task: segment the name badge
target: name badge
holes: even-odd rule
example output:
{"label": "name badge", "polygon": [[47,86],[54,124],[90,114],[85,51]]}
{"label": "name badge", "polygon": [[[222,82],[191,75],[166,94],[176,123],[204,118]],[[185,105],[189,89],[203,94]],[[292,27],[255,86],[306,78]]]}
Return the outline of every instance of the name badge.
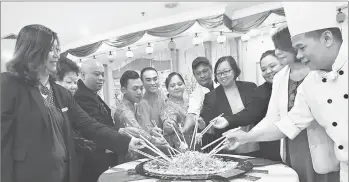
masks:
{"label": "name badge", "polygon": [[64,112],[65,112],[69,109],[66,107],[61,109],[63,113]]}

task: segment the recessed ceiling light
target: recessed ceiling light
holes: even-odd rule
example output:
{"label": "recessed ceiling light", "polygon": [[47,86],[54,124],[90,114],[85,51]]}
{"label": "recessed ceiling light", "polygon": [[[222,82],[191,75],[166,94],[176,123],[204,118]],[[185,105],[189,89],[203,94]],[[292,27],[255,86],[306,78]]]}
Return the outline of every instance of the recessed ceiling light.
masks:
{"label": "recessed ceiling light", "polygon": [[179,3],[166,3],[165,6],[167,8],[173,8],[177,7]]}

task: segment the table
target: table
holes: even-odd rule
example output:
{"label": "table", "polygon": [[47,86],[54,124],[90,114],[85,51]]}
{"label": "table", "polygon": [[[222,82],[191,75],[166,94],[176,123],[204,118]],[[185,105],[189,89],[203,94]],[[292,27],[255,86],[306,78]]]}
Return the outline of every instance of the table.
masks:
{"label": "table", "polygon": [[[283,164],[275,164],[271,165],[259,167],[255,167],[249,172],[239,178],[230,180],[232,182],[254,182],[252,181],[261,182],[299,182],[298,176],[296,172],[291,168]],[[122,164],[109,169],[102,174],[99,178],[98,182],[122,182],[126,181],[139,182],[169,182],[171,181],[152,178],[145,179],[147,178],[139,175],[131,175],[128,179],[127,170],[131,170],[131,174],[135,172],[133,171],[138,164],[149,159],[140,159],[138,160]],[[250,157],[245,156],[231,155],[229,156],[245,159]],[[206,180],[206,182],[211,182],[211,180]],[[202,180],[200,181],[194,181],[197,182],[203,182]]]}

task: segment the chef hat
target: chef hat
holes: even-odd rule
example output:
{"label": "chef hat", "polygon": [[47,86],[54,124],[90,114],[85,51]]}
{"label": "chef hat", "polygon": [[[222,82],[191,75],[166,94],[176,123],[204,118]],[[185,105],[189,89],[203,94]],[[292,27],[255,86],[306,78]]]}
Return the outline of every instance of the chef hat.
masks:
{"label": "chef hat", "polygon": [[336,19],[337,12],[336,3],[330,2],[284,2],[283,5],[289,30],[292,37],[296,35],[321,29],[328,28],[338,27],[340,26]]}

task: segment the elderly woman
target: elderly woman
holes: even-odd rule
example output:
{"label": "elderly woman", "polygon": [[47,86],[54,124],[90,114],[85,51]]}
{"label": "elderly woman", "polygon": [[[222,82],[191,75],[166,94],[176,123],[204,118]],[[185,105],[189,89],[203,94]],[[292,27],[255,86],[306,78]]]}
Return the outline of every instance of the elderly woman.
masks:
{"label": "elderly woman", "polygon": [[8,64],[8,72],[1,73],[1,175],[1,181],[14,182],[77,182],[76,162],[76,158],[72,136],[72,128],[75,128],[97,143],[119,154],[127,153],[128,148],[143,148],[142,142],[138,139],[127,137],[97,122],[88,116],[76,103],[70,92],[64,88],[56,84],[51,78],[55,74],[60,51],[59,41],[56,33],[42,25],[27,25],[21,29],[18,35],[13,58]]}
{"label": "elderly woman", "polygon": [[[165,104],[164,109],[160,112],[161,121],[163,122],[163,126],[164,136],[171,146],[171,147],[182,150],[182,151],[188,148],[185,143],[189,144],[191,138],[191,132],[183,134],[180,128],[184,124],[187,114],[188,104],[188,100],[183,99],[183,94],[185,90],[185,83],[183,77],[179,73],[173,72],[168,75],[165,81],[165,85],[168,91],[168,99]],[[178,140],[177,133],[180,138],[181,141]]]}
{"label": "elderly woman", "polygon": [[[216,63],[215,68],[214,66],[215,81],[221,84],[217,88],[205,95],[205,99],[201,113],[201,117],[207,123],[222,113],[224,113],[223,117],[218,117],[215,125],[214,123],[212,130],[208,132],[214,135],[214,139],[220,138],[223,132],[227,131],[234,128],[240,127],[245,131],[249,131],[255,124],[259,122],[262,117],[259,112],[259,104],[254,104],[258,97],[253,91],[256,87],[255,83],[240,81],[236,81],[241,71],[237,65],[235,59],[230,56],[221,57]],[[241,146],[234,151],[235,154],[241,154],[254,156],[259,149],[258,143],[249,143],[249,144]],[[211,141],[203,141],[203,144]],[[207,151],[212,150],[211,146]]]}
{"label": "elderly woman", "polygon": [[57,70],[56,83],[62,86],[67,89],[74,95],[77,89],[77,83],[80,71],[79,67],[76,63],[69,59],[65,57],[60,57],[60,58],[57,64]]}

